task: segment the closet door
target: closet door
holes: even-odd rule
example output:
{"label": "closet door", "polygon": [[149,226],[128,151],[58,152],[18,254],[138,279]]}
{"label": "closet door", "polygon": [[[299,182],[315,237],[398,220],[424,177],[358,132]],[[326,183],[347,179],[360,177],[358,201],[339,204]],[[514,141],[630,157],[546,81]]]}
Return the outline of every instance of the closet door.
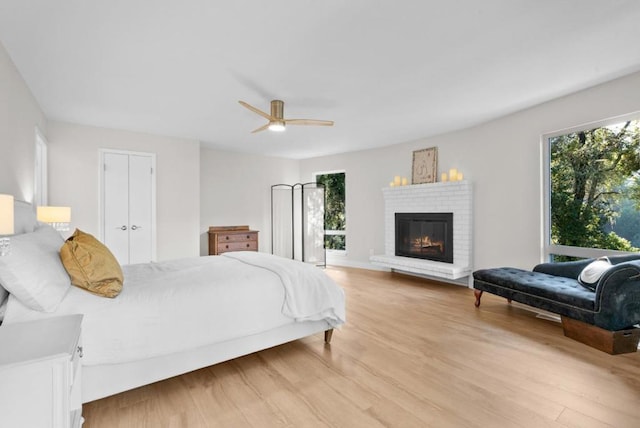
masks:
{"label": "closet door", "polygon": [[127,154],[103,153],[103,207],[102,205],[104,223],[103,228],[103,242],[114,255],[120,264],[129,264],[129,258],[129,158]]}
{"label": "closet door", "polygon": [[129,155],[129,218],[130,222],[129,231],[129,263],[149,263],[152,259],[152,236],[151,232],[152,224],[152,160],[151,156]]}
{"label": "closet door", "polygon": [[152,261],[154,256],[154,228],[155,192],[153,168],[154,164],[154,154],[148,154],[104,151],[102,155],[103,161],[103,202],[102,206],[103,216],[103,242],[112,252],[120,264],[146,263]]}

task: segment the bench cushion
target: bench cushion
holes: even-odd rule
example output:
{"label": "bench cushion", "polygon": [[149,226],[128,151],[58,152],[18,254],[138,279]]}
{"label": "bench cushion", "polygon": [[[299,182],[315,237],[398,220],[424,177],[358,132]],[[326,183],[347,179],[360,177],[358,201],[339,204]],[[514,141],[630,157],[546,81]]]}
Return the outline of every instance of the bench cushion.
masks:
{"label": "bench cushion", "polygon": [[[595,307],[595,293],[580,285],[578,281],[574,279],[537,272],[528,271],[516,268],[505,267],[480,270],[474,272],[474,288],[510,298],[519,302],[561,314],[565,314],[572,309],[594,311]],[[559,306],[564,306],[566,310],[558,310]],[[546,301],[544,305],[539,304],[541,300]]]}

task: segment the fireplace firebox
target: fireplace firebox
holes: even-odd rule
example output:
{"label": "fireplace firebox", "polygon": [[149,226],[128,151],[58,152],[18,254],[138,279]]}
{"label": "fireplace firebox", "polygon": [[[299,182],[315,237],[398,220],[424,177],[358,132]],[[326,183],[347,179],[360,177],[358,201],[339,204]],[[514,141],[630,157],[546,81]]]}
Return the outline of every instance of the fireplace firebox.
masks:
{"label": "fireplace firebox", "polygon": [[395,255],[400,256],[417,258],[448,263],[453,263],[453,213],[395,213]]}

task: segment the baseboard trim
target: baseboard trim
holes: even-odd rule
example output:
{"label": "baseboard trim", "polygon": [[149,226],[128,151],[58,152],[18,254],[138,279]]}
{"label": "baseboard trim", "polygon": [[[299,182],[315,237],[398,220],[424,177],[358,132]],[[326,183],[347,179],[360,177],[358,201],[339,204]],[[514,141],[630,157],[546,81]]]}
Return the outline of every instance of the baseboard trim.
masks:
{"label": "baseboard trim", "polygon": [[350,267],[364,269],[368,270],[390,272],[391,269],[378,266],[372,264],[367,262],[360,262],[347,260],[340,258],[335,258],[327,257],[327,265]]}

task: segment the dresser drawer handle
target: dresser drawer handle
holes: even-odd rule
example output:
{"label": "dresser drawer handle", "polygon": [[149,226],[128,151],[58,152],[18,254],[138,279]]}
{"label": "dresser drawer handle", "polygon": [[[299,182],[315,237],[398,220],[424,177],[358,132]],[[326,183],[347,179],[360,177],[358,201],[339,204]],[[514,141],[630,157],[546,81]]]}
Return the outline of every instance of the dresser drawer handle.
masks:
{"label": "dresser drawer handle", "polygon": [[83,357],[83,348],[82,346],[78,346],[77,349],[80,359],[81,358]]}
{"label": "dresser drawer handle", "polygon": [[249,242],[248,244],[247,242],[246,247],[249,248],[250,246]]}
{"label": "dresser drawer handle", "polygon": [[228,240],[229,240],[229,236],[226,236],[225,239]]}
{"label": "dresser drawer handle", "polygon": [[245,236],[248,238],[246,239],[250,239],[250,235]]}
{"label": "dresser drawer handle", "polygon": [[226,245],[225,248],[228,249],[229,247],[229,245]]}

